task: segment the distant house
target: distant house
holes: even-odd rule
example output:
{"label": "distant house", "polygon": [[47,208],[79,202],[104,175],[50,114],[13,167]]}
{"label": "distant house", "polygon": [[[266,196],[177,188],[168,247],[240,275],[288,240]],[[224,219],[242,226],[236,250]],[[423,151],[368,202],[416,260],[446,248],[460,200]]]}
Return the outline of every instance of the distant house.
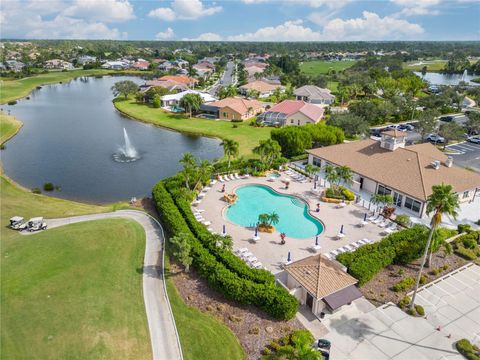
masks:
{"label": "distant house", "polygon": [[184,83],[171,80],[149,80],[145,82],[145,84],[141,86],[142,91],[147,91],[149,88],[154,87],[161,87],[165,88],[170,92],[180,92],[184,91],[189,90],[189,87],[185,84]]}
{"label": "distant house", "polygon": [[5,63],[6,68],[11,71],[16,72],[20,72],[26,65],[22,62],[15,60],[6,60]]}
{"label": "distant house", "polygon": [[100,67],[107,69],[111,69],[118,70],[125,69],[129,68],[130,64],[128,62],[124,61],[107,61]]}
{"label": "distant house", "polygon": [[249,91],[254,90],[260,94],[259,97],[262,98],[268,97],[274,94],[275,90],[278,89],[283,92],[284,91],[284,87],[280,85],[276,84],[271,84],[267,82],[259,80],[256,80],[239,87],[239,92],[244,95],[247,95]]}
{"label": "distant house", "polygon": [[381,141],[370,139],[357,141],[308,150],[309,156],[308,163],[324,168],[328,164],[339,166],[348,166],[353,172],[352,183],[345,185],[369,201],[371,194],[392,195],[394,206],[406,213],[420,217],[425,216],[427,198],[432,192],[432,186],[443,183],[452,185],[453,189],[457,194],[461,203],[473,202],[480,188],[480,176],[476,173],[453,165],[453,159],[445,154],[429,143],[406,146],[406,133],[394,130],[381,133]]}
{"label": "distant house", "polygon": [[138,59],[137,61],[133,63],[131,67],[137,70],[148,70],[149,68],[150,62],[147,61],[142,59]]}
{"label": "distant house", "polygon": [[93,63],[97,61],[97,58],[93,56],[85,55],[83,55],[77,58],[77,64],[81,66],[85,65],[86,64]]}
{"label": "distant house", "polygon": [[319,122],[323,118],[324,110],[321,106],[316,105],[302,101],[292,100],[285,100],[271,108],[257,117],[257,122],[267,125],[274,126],[283,126],[287,125],[292,126],[300,126],[308,124],[314,124]]}
{"label": "distant house", "polygon": [[331,94],[330,90],[311,85],[306,85],[301,87],[294,90],[294,94],[297,100],[301,100],[307,102],[315,104],[320,104],[329,105],[333,103],[335,99],[335,96]]}
{"label": "distant house", "polygon": [[215,71],[215,67],[213,64],[206,62],[201,62],[192,66],[197,72],[199,76],[204,77],[209,74]]}
{"label": "distant house", "polygon": [[224,99],[208,103],[209,104],[203,104],[201,110],[208,113],[213,114],[216,118],[224,120],[246,120],[264,111],[264,107],[263,104],[256,100],[250,100],[238,97],[230,97]]}
{"label": "distant house", "polygon": [[356,286],[358,281],[350,275],[344,271],[343,267],[337,262],[327,259],[324,255],[318,254],[300,260],[292,263],[285,266],[286,279],[284,284],[292,295],[296,297],[302,305],[306,305],[315,315],[320,316],[326,312],[334,312],[344,306],[363,296]]}
{"label": "distant house", "polygon": [[70,70],[74,68],[72,63],[59,59],[54,59],[50,60],[47,60],[44,65],[44,68],[47,69],[59,69]]}
{"label": "distant house", "polygon": [[248,78],[252,78],[258,73],[263,73],[264,69],[265,70],[263,67],[259,67],[254,65],[254,66],[245,67],[248,74]]}
{"label": "distant house", "polygon": [[185,84],[186,85],[190,88],[193,88],[198,82],[198,80],[194,78],[188,76],[182,75],[166,75],[161,77],[157,80],[170,80]]}
{"label": "distant house", "polygon": [[174,94],[169,94],[162,97],[161,98],[161,106],[165,108],[173,107],[178,106],[179,103],[181,99],[184,96],[188,94],[197,94],[201,97],[203,102],[206,103],[215,101],[216,99],[208,93],[200,92],[193,90],[188,90]]}
{"label": "distant house", "polygon": [[167,72],[172,69],[177,67],[176,65],[169,61],[165,61],[161,63],[160,63],[157,68],[158,70]]}

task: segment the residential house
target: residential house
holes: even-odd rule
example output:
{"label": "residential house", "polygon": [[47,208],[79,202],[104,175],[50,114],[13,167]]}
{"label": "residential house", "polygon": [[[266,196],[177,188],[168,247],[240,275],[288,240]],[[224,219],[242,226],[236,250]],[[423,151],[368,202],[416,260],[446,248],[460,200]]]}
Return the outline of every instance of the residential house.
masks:
{"label": "residential house", "polygon": [[305,101],[290,100],[286,100],[272,107],[257,117],[257,122],[267,125],[274,126],[299,126],[318,123],[323,117],[324,109],[320,106],[304,102]]}
{"label": "residential house", "polygon": [[59,59],[54,59],[50,60],[47,60],[44,65],[44,68],[47,69],[57,69],[70,70],[74,68],[72,63]]}
{"label": "residential house", "polygon": [[161,77],[157,80],[170,80],[185,84],[186,85],[190,88],[193,88],[198,82],[198,80],[194,78],[188,76],[182,75],[166,75]]}
{"label": "residential house", "polygon": [[171,70],[172,69],[177,68],[176,64],[174,64],[170,61],[165,61],[161,63],[160,63],[157,68],[158,70],[167,72]]}
{"label": "residential house", "polygon": [[97,61],[97,59],[95,56],[83,55],[77,58],[77,64],[81,66],[82,66],[86,64],[93,63]]}
{"label": "residential house", "polygon": [[125,69],[129,68],[130,64],[128,62],[124,61],[107,61],[100,67],[107,69],[111,69],[118,70]]}
{"label": "residential house", "polygon": [[248,78],[250,79],[255,77],[255,74],[260,73],[264,73],[262,72],[266,69],[265,68],[254,65],[246,67],[246,70],[248,74]]}
{"label": "residential house", "polygon": [[24,69],[26,65],[22,62],[15,60],[6,60],[5,63],[6,68],[11,71],[15,72],[19,72],[23,70],[23,67]]}
{"label": "residential house", "polygon": [[207,62],[201,62],[192,66],[197,72],[198,76],[203,77],[205,77],[214,72],[215,68],[216,67],[212,64]]}
{"label": "residential house", "polygon": [[315,104],[330,105],[334,102],[335,96],[331,94],[330,90],[322,88],[312,85],[305,85],[301,87],[294,90],[294,94],[297,100],[301,100],[307,102]]}
{"label": "residential house", "polygon": [[358,281],[346,272],[342,265],[337,262],[328,259],[321,254],[317,254],[289,264],[285,266],[286,279],[284,284],[291,294],[295,296],[299,301],[301,305],[306,305],[316,316],[320,317],[327,312],[334,312],[344,306],[363,296],[356,286]]}
{"label": "residential house", "polygon": [[202,99],[203,103],[206,103],[215,101],[216,99],[208,93],[201,92],[193,90],[187,90],[185,91],[173,94],[169,94],[161,97],[161,106],[165,108],[177,107],[182,97],[188,94],[199,94]]}
{"label": "residential house", "polygon": [[339,166],[347,166],[353,171],[353,183],[347,186],[364,199],[369,200],[372,194],[388,194],[392,196],[396,208],[407,214],[421,217],[425,216],[427,198],[432,192],[432,186],[443,183],[452,185],[453,189],[458,195],[461,203],[472,202],[480,189],[480,176],[476,173],[453,165],[453,159],[445,154],[429,143],[406,146],[406,133],[394,130],[381,133],[381,141],[370,139],[357,141],[308,150],[309,157],[308,162],[323,168],[328,164]]}
{"label": "residential house", "polygon": [[136,69],[137,70],[148,70],[149,68],[150,62],[147,61],[142,59],[138,59],[137,61],[132,64],[132,68]]}
{"label": "residential house", "polygon": [[282,93],[284,90],[284,86],[276,84],[271,84],[267,82],[261,80],[257,80],[248,83],[239,87],[239,92],[244,95],[247,95],[249,91],[254,90],[258,92],[260,98],[265,98],[270,96],[274,94],[275,90],[279,89]]}
{"label": "residential house", "polygon": [[145,82],[145,84],[141,86],[142,91],[147,91],[149,88],[154,87],[161,87],[165,88],[170,92],[180,92],[184,91],[189,90],[189,88],[186,84],[172,80],[149,80]]}
{"label": "residential house", "polygon": [[263,104],[256,100],[250,100],[238,97],[231,97],[209,103],[207,104],[203,104],[201,110],[207,113],[213,114],[216,118],[224,120],[246,120],[263,112],[264,108]]}

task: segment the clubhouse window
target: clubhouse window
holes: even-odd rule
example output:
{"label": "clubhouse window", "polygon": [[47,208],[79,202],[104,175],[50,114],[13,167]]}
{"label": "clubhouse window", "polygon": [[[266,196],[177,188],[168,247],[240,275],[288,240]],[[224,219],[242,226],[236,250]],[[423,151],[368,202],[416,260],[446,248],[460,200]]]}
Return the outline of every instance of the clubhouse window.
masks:
{"label": "clubhouse window", "polygon": [[416,213],[419,213],[421,208],[421,204],[420,202],[415,200],[408,197],[406,197],[404,207]]}

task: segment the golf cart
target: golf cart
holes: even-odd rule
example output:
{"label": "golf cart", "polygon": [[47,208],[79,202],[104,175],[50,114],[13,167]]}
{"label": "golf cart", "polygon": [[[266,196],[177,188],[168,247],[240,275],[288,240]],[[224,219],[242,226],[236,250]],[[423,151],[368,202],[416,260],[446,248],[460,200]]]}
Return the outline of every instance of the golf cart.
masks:
{"label": "golf cart", "polygon": [[24,218],[19,216],[15,216],[10,219],[10,228],[14,229],[15,230],[23,230],[27,228],[27,224],[25,223],[24,222]]}
{"label": "golf cart", "polygon": [[34,218],[31,218],[28,222],[28,231],[32,232],[35,231],[43,230],[47,229],[47,225],[46,222],[43,221],[43,217],[38,217]]}

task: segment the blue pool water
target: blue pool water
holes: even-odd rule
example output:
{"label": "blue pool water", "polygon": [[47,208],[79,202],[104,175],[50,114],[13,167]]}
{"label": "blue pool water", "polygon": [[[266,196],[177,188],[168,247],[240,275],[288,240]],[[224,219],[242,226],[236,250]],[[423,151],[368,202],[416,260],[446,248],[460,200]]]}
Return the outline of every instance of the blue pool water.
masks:
{"label": "blue pool water", "polygon": [[311,238],[320,234],[323,230],[323,224],[309,214],[307,204],[297,197],[278,194],[269,187],[258,185],[247,185],[236,190],[238,199],[236,203],[228,208],[226,212],[226,216],[228,220],[238,225],[247,227],[253,226],[257,223],[259,215],[263,213],[270,213],[274,211],[279,215],[279,222],[275,227],[278,232],[284,232],[288,237],[299,238]]}

